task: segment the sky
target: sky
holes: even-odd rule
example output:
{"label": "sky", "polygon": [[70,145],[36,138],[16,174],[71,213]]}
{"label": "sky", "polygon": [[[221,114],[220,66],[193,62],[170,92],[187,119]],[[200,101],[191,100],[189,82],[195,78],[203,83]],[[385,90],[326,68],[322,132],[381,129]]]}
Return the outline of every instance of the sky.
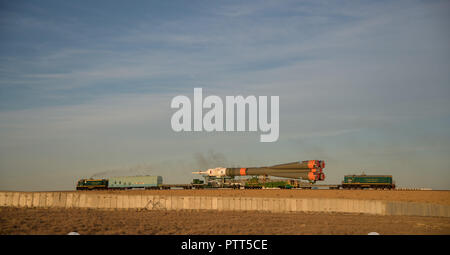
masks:
{"label": "sky", "polygon": [[[215,167],[237,167],[260,166],[314,159],[326,160],[324,183],[341,183],[345,174],[391,174],[399,187],[450,189],[450,1],[277,1],[0,1],[0,190],[73,190],[79,178],[143,174],[162,175],[165,183],[187,183],[197,177],[190,172]],[[176,110],[169,108],[173,97],[183,95],[193,98],[194,88],[202,88],[204,96],[279,96],[280,105],[279,140],[272,143],[259,143],[260,132],[174,132],[171,127],[171,117]]]}

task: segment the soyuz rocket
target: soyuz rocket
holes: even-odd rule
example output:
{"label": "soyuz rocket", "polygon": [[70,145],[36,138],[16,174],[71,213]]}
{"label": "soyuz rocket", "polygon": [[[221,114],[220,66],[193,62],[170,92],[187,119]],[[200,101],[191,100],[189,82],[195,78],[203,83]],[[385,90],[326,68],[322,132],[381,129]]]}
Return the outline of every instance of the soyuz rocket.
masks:
{"label": "soyuz rocket", "polygon": [[323,172],[323,168],[325,167],[325,162],[322,160],[309,160],[307,161],[301,161],[271,166],[259,167],[237,168],[221,168],[221,167],[209,169],[205,171],[193,172],[193,174],[200,174],[213,177],[223,177],[246,176],[250,175],[251,176],[260,175],[278,177],[290,178],[307,180],[313,182],[320,180],[321,181],[325,179],[325,176]]}

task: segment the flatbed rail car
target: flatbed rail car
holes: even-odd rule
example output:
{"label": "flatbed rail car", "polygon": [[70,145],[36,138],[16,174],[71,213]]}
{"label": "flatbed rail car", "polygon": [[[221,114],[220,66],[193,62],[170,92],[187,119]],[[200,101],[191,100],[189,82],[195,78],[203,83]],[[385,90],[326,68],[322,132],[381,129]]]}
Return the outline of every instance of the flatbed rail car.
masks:
{"label": "flatbed rail car", "polygon": [[162,176],[153,176],[147,175],[145,176],[131,176],[111,177],[109,178],[109,182],[108,189],[134,189],[138,188],[151,189],[157,188],[161,186],[163,182],[163,180]]}
{"label": "flatbed rail car", "polygon": [[391,175],[368,175],[362,174],[364,175],[348,175],[344,176],[344,180],[342,182],[341,187],[344,189],[363,189],[367,188],[376,189],[395,189],[395,183]]}
{"label": "flatbed rail car", "polygon": [[82,179],[77,182],[76,190],[115,190],[134,189],[141,188],[148,189],[159,188],[162,184],[162,176],[151,176],[147,175],[145,176],[131,176],[111,177],[108,179]]}

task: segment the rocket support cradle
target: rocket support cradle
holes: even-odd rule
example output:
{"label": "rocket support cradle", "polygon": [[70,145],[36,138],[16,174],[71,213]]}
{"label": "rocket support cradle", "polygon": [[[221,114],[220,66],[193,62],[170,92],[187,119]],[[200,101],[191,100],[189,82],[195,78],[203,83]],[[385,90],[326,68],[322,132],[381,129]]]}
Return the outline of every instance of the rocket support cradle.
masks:
{"label": "rocket support cradle", "polygon": [[227,176],[232,177],[234,176],[261,175],[279,177],[300,179],[307,180],[311,182],[314,182],[318,180],[323,181],[325,178],[323,171],[325,164],[323,160],[309,160],[307,161],[295,162],[265,167],[236,168],[218,168],[208,169],[207,171],[199,172],[192,172],[195,174],[201,174],[209,176],[219,177],[223,177]]}

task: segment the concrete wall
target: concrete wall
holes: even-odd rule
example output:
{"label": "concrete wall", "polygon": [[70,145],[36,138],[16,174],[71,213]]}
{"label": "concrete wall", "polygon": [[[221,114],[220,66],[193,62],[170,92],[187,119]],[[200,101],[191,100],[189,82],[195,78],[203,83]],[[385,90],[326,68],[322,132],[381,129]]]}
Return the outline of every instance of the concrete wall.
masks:
{"label": "concrete wall", "polygon": [[360,213],[378,215],[398,215],[427,216],[450,217],[450,206],[424,203],[404,202],[394,202],[373,200],[311,198],[264,198],[242,197],[218,197],[196,196],[164,196],[142,195],[110,194],[103,194],[84,192],[0,192],[0,207],[15,207],[30,208],[34,207],[45,208],[79,208],[110,209],[136,209],[159,210],[207,210],[230,211],[260,211],[285,213],[292,212],[327,212]]}

